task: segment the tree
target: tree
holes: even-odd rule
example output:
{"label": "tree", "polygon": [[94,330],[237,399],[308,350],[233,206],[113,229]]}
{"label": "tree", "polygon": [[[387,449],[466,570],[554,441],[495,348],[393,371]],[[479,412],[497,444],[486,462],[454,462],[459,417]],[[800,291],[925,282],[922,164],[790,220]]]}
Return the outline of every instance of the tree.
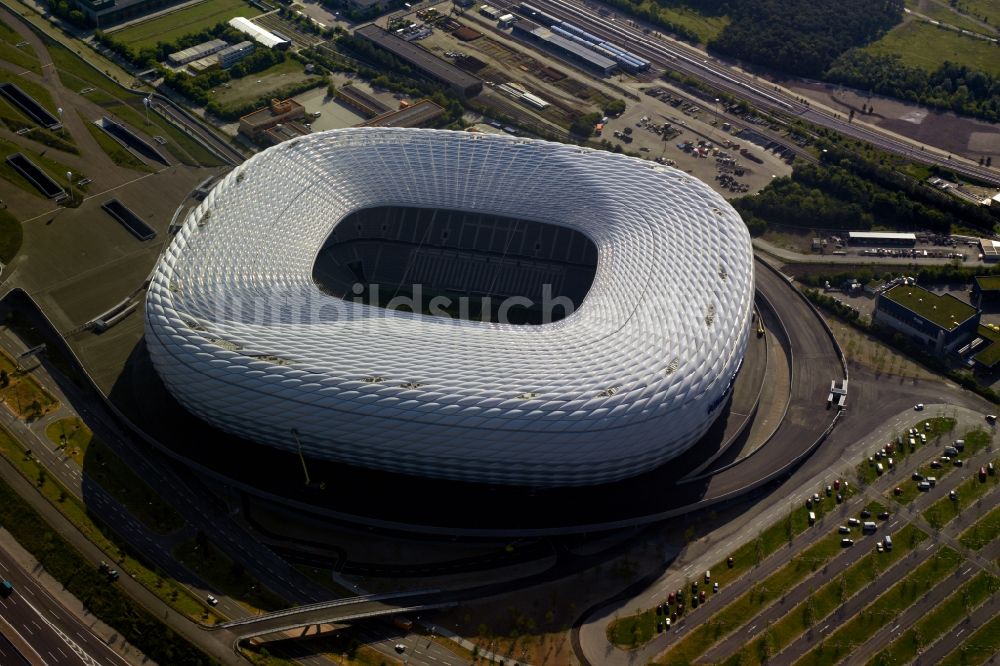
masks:
{"label": "tree", "polygon": [[5,387],[9,386],[10,380],[9,376],[6,370],[0,370],[0,387]]}

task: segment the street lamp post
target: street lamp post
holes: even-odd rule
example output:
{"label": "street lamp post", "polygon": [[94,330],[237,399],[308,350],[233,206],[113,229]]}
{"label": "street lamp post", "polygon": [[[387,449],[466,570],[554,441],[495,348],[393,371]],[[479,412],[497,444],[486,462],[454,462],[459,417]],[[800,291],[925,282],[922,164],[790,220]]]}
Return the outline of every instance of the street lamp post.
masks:
{"label": "street lamp post", "polygon": [[71,201],[73,198],[72,171],[67,171],[66,174],[69,190],[69,194]]}

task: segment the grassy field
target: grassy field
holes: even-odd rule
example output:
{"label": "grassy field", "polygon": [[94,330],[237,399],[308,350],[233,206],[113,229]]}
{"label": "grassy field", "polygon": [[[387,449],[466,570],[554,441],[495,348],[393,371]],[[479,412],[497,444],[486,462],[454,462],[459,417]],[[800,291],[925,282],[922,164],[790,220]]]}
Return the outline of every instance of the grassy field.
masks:
{"label": "grassy field", "polygon": [[928,591],[959,566],[962,560],[959,554],[948,548],[942,548],[890,589],[882,593],[875,601],[802,657],[795,666],[832,666],[867,640],[877,631],[896,619],[904,610],[908,608],[923,594]]}
{"label": "grassy field", "polygon": [[[946,496],[936,501],[923,512],[924,518],[934,527],[940,529],[952,520],[990,490],[1000,484],[1000,476],[987,476],[985,481],[980,481],[978,477],[978,468],[964,467],[964,471],[969,476],[959,484],[955,489],[957,500],[952,500]],[[1000,458],[993,461],[995,466],[1000,465]]]}
{"label": "grassy field", "polygon": [[705,44],[719,34],[729,24],[729,18],[725,16],[706,16],[686,6],[678,4],[670,5],[650,0],[646,0],[636,7],[639,14],[645,16],[650,9],[655,9],[663,19],[675,24],[683,26],[698,35],[698,43]]}
{"label": "grassy field", "polygon": [[10,82],[15,84],[32,97],[40,104],[46,108],[45,109],[55,116],[57,107],[53,100],[50,92],[42,85],[28,79],[24,77],[13,74],[4,69],[0,69],[0,82]]}
{"label": "grassy field", "polygon": [[[208,607],[183,587],[159,575],[155,569],[135,557],[101,524],[94,519],[82,502],[68,492],[56,481],[49,476],[43,467],[32,457],[27,456],[22,445],[5,430],[0,429],[0,454],[7,458],[25,478],[34,483],[40,494],[54,506],[86,537],[109,556],[112,562],[122,573],[133,577],[176,611],[194,620],[203,618]],[[215,622],[219,617],[212,612],[208,622]]]}
{"label": "grassy field", "polygon": [[[754,540],[743,545],[731,554],[734,564],[730,568],[724,558],[712,567],[712,581],[719,584],[721,589],[739,578],[783,546],[787,546],[793,538],[809,528],[808,517],[809,510],[803,507],[792,511],[783,519],[768,527]],[[651,639],[656,625],[656,617],[654,609],[648,609],[642,613],[613,622],[608,629],[609,641],[624,646],[638,645]],[[827,497],[821,492],[821,500],[812,507],[818,521],[824,514],[837,506],[834,497]],[[853,486],[842,487],[842,493],[846,499],[856,492]]]}
{"label": "grassy field", "polygon": [[[918,451],[925,446],[943,446],[942,437],[952,431],[955,425],[955,419],[940,417],[921,420],[912,426],[920,434],[914,437],[916,444],[913,452]],[[888,473],[888,465],[884,458],[880,461],[876,460],[862,462],[855,468],[858,482],[866,485],[878,478],[876,463],[881,462]],[[892,439],[894,446],[894,450],[891,457],[900,462],[911,454],[908,443],[909,436],[906,432],[896,433],[903,437],[903,446],[895,446],[895,435]],[[924,434],[927,438],[927,444],[922,444],[919,435]]]}
{"label": "grassy field", "polygon": [[1000,650],[1000,613],[972,634],[955,650],[939,662],[937,666],[977,666],[986,662]]}
{"label": "grassy field", "polygon": [[289,607],[288,603],[262,586],[247,574],[241,565],[235,563],[215,547],[206,541],[199,543],[195,541],[187,541],[177,546],[173,552],[175,558],[191,571],[227,596],[237,600],[254,612],[279,610]]}
{"label": "grassy field", "polygon": [[93,123],[84,118],[84,124],[90,133],[101,148],[112,160],[116,165],[140,171],[151,172],[155,171]]}
{"label": "grassy field", "polygon": [[[95,70],[63,46],[51,43],[48,48],[62,83],[69,89],[78,92],[86,88],[94,88],[85,97],[137,128],[144,127],[144,115],[142,96],[129,93]],[[218,166],[223,163],[199,143],[155,113],[149,113],[149,120],[155,127],[150,128],[151,135],[158,133],[168,139],[167,148],[174,157],[184,164],[192,166]]]}
{"label": "grassy field", "polygon": [[659,663],[672,664],[691,664],[706,650],[719,640],[733,632],[780,598],[789,590],[814,572],[841,551],[840,535],[834,531],[796,556],[766,579],[756,584],[747,592],[695,627],[682,639],[670,647]]}
{"label": "grassy field", "polygon": [[58,401],[38,384],[34,378],[18,369],[13,359],[4,352],[0,352],[0,370],[7,374],[7,386],[0,385],[0,398],[10,410],[22,419],[37,418],[58,407]]}
{"label": "grassy field", "polygon": [[973,550],[980,550],[997,538],[1000,534],[1000,506],[995,508],[975,522],[974,524],[962,533],[959,540],[962,545]]}
{"label": "grassy field", "polygon": [[958,12],[950,10],[945,4],[941,4],[933,0],[906,0],[905,6],[910,9],[930,18],[959,28],[982,34],[988,33],[988,29]]}
{"label": "grassy field", "polygon": [[[0,158],[4,158],[16,152],[20,152],[39,167],[57,183],[65,187],[68,186],[65,174],[71,169],[57,161],[32,150],[28,150],[14,143],[0,138]],[[0,159],[0,176],[29,193],[36,196],[42,196],[38,189],[11,166],[4,159]],[[74,180],[84,178],[85,174],[79,173],[73,170]],[[74,185],[74,194],[79,194],[78,188]]]}
{"label": "grassy field", "polygon": [[229,89],[221,86],[214,90],[214,94],[210,94],[210,98],[224,105],[235,105],[256,99],[266,94],[271,90],[298,83],[310,78],[304,71],[303,64],[293,59],[289,58],[284,61],[273,66],[261,72],[250,74],[242,78],[231,80]]}
{"label": "grassy field", "polygon": [[7,24],[0,20],[0,60],[13,64],[40,75],[41,69],[37,55],[31,45],[15,46],[23,41],[21,36]]}
{"label": "grassy field", "polygon": [[994,0],[958,0],[958,8],[964,12],[983,19],[988,20],[989,24],[995,27],[1000,27],[1000,5]]}
{"label": "grassy field", "polygon": [[790,610],[760,637],[735,654],[726,662],[726,666],[747,666],[764,663],[762,643],[767,642],[772,654],[789,645],[816,622],[826,617],[845,601],[872,583],[881,572],[900,560],[925,538],[926,534],[910,524],[898,532],[893,550],[881,553],[873,551],[865,555],[842,574],[819,589],[804,601]]}
{"label": "grassy field", "polygon": [[885,664],[906,664],[912,661],[920,649],[931,644],[964,617],[967,612],[985,601],[1000,589],[1000,579],[981,571],[950,595],[939,605],[904,632],[888,646],[868,661],[867,666],[881,666]]}
{"label": "grassy field", "polygon": [[21,223],[10,213],[4,209],[0,209],[0,262],[5,264],[10,262],[18,252],[21,246],[23,238],[23,229]]}
{"label": "grassy field", "polygon": [[83,468],[87,476],[98,484],[123,505],[146,526],[157,533],[168,534],[180,529],[184,524],[182,517],[141,479],[106,445],[93,437],[91,430],[76,416],[51,422],[46,429],[46,435],[57,447],[63,447],[67,455]]}
{"label": "grassy field", "polygon": [[206,0],[201,2],[150,20],[139,23],[109,34],[116,40],[138,49],[154,45],[158,42],[172,42],[185,35],[199,32],[220,23],[225,23],[236,16],[253,17],[261,12],[242,0]]}
{"label": "grassy field", "polygon": [[994,45],[983,40],[962,35],[952,30],[941,28],[925,23],[911,20],[905,22],[894,28],[882,38],[866,47],[868,51],[881,54],[899,54],[905,64],[931,71],[935,70],[945,61],[966,65],[973,69],[1000,76],[1000,50]]}

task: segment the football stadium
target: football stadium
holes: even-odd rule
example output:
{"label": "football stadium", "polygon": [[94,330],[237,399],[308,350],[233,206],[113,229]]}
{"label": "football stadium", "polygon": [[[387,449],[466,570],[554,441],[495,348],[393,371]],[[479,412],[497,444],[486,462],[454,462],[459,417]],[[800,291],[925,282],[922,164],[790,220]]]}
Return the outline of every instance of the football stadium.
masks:
{"label": "football stadium", "polygon": [[549,488],[610,483],[661,467],[693,446],[724,410],[749,342],[754,296],[754,269],[749,234],[737,213],[706,185],[678,170],[610,152],[514,137],[420,129],[356,128],[314,134],[264,150],[226,176],[187,219],[153,272],[146,303],[146,342],[155,370],[178,402],[205,422],[236,436],[305,457],[399,474],[477,483]]}

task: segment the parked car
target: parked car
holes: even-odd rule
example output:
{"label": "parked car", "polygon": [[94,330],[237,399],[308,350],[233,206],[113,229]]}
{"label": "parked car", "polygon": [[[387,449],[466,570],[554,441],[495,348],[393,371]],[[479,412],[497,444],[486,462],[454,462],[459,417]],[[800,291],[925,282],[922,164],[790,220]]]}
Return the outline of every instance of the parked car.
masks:
{"label": "parked car", "polygon": [[883,511],[878,514],[878,518],[882,520],[888,520],[890,517],[890,513],[887,511]]}
{"label": "parked car", "polygon": [[840,543],[842,547],[849,547],[854,545],[854,540],[849,538],[843,538]]}
{"label": "parked car", "polygon": [[917,411],[923,411],[924,407],[924,403],[918,403],[914,405],[914,410]]}
{"label": "parked car", "polygon": [[863,509],[859,514],[861,518],[866,519],[871,517],[871,512],[867,509]]}
{"label": "parked car", "polygon": [[848,526],[847,526],[842,525],[838,527],[838,532],[841,534],[849,534],[850,530]]}
{"label": "parked car", "polygon": [[959,499],[955,490],[951,490],[950,492],[949,490],[949,497],[952,501],[956,501]]}
{"label": "parked car", "polygon": [[220,602],[217,598],[212,595],[207,595],[206,599],[209,605],[214,606],[215,606]]}

